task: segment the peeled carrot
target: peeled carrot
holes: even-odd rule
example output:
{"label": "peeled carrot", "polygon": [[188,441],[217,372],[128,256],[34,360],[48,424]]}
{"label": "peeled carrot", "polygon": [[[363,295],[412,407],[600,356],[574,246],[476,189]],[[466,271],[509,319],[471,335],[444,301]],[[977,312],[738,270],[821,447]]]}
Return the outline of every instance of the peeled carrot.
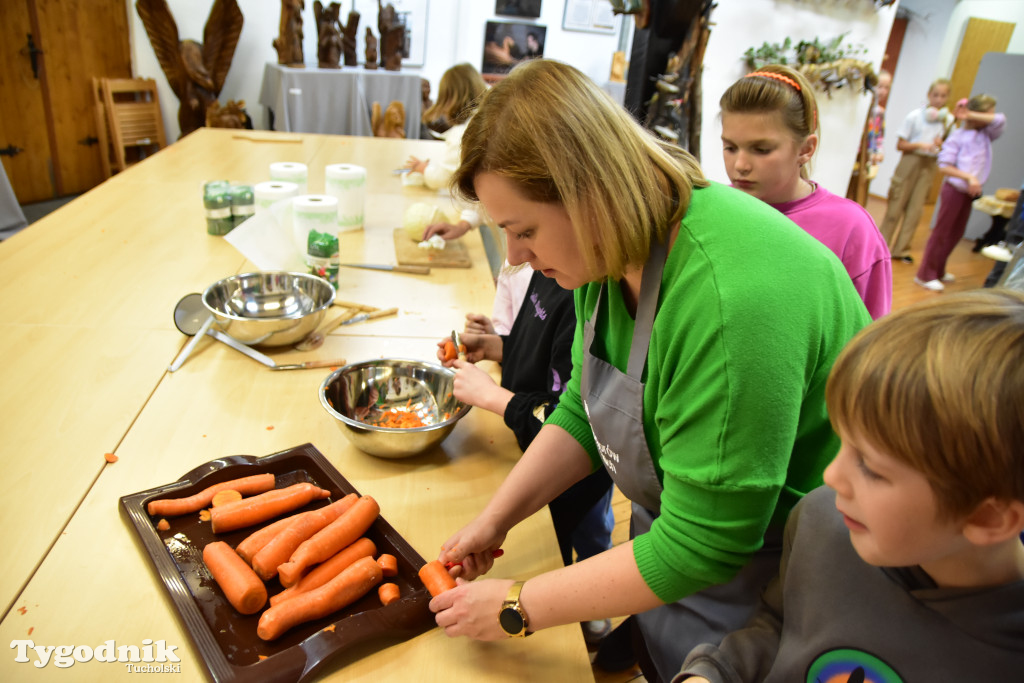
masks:
{"label": "peeled carrot", "polygon": [[456,582],[441,563],[435,559],[423,565],[418,572],[419,577],[432,596],[435,597],[446,591],[456,587]]}
{"label": "peeled carrot", "polygon": [[215,533],[222,533],[256,524],[306,505],[313,500],[324,498],[330,495],[329,491],[304,481],[282,489],[277,489],[235,502],[212,508],[211,513],[212,528]]}
{"label": "peeled carrot", "polygon": [[381,566],[384,577],[392,577],[398,575],[397,559],[394,555],[385,553],[380,555],[377,559],[378,564]]}
{"label": "peeled carrot", "polygon": [[250,565],[254,556],[277,535],[281,532],[299,516],[308,513],[299,513],[278,520],[254,532],[241,541],[235,549],[238,554]]}
{"label": "peeled carrot", "polygon": [[243,498],[241,493],[234,489],[224,489],[215,494],[211,502],[213,507],[215,507],[240,500]]}
{"label": "peeled carrot", "polygon": [[210,505],[214,496],[221,490],[233,489],[244,495],[251,495],[258,494],[274,489],[275,479],[273,473],[266,473],[228,481],[213,485],[194,495],[184,498],[155,500],[148,503],[147,511],[150,515],[177,516],[197,511]]}
{"label": "peeled carrot", "polygon": [[332,579],[357,560],[363,557],[371,556],[376,553],[376,547],[373,541],[364,536],[340,551],[324,562],[318,565],[306,574],[296,583],[270,598],[271,607],[279,602],[290,599],[302,593],[306,593],[323,585]]}
{"label": "peeled carrot", "polygon": [[323,586],[272,606],[261,615],[257,627],[257,635],[264,640],[274,640],[296,625],[326,616],[358,600],[382,580],[383,576],[379,566],[372,557],[362,557]]}
{"label": "peeled carrot", "polygon": [[380,509],[376,501],[370,496],[362,496],[349,510],[301,544],[286,562],[278,567],[279,578],[282,584],[287,587],[297,582],[308,567],[324,561],[365,534],[379,515]]}
{"label": "peeled carrot", "polygon": [[378,588],[378,596],[381,602],[385,606],[397,601],[400,599],[400,589],[396,583],[382,583]]}
{"label": "peeled carrot", "polygon": [[359,497],[356,493],[350,493],[342,499],[322,508],[295,516],[291,524],[269,541],[252,559],[251,566],[264,581],[269,580],[277,576],[277,567],[287,561],[299,545],[339,517],[356,503]]}
{"label": "peeled carrot", "polygon": [[262,609],[268,599],[265,585],[239,555],[225,542],[217,541],[206,545],[203,550],[203,560],[215,580],[232,606],[242,614],[253,614]]}

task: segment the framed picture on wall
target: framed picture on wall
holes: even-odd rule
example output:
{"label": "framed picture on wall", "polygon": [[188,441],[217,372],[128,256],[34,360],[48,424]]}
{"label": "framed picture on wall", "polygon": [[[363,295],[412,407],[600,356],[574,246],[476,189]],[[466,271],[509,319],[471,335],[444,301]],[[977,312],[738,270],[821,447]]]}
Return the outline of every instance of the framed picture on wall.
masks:
{"label": "framed picture on wall", "polygon": [[540,16],[541,4],[541,0],[496,0],[495,5],[495,15],[514,16],[530,18],[537,18]]}
{"label": "framed picture on wall", "polygon": [[606,0],[566,0],[562,28],[566,30],[614,34],[618,28],[620,19],[613,13],[611,3]]}
{"label": "framed picture on wall", "polygon": [[506,74],[517,64],[528,59],[543,57],[546,34],[546,27],[530,23],[487,21],[485,29],[485,39],[481,73],[488,82],[493,82]]}

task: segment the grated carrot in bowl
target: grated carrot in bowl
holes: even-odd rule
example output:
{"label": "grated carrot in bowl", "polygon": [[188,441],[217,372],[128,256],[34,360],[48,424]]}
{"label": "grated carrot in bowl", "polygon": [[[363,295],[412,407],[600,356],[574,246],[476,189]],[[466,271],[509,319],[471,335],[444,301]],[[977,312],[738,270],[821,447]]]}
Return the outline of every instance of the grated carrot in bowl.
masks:
{"label": "grated carrot in bowl", "polygon": [[392,409],[383,413],[380,418],[368,423],[377,426],[387,428],[400,428],[404,429],[422,427],[426,425],[414,412],[402,411]]}

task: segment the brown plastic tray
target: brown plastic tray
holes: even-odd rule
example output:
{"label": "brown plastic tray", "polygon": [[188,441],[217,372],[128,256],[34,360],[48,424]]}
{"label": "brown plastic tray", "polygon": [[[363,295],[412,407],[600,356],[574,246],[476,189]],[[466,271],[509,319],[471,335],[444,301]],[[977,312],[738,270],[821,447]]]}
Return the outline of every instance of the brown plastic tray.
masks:
{"label": "brown plastic tray", "polygon": [[[146,513],[147,502],[161,497],[186,497],[219,482],[260,473],[274,473],[277,488],[308,481],[331,491],[331,497],[302,509],[316,509],[357,490],[310,443],[265,457],[233,456],[213,460],[190,471],[176,482],[120,498],[121,508],[136,531],[200,655],[210,677],[216,682],[255,680],[274,682],[301,681],[313,677],[332,659],[348,651],[355,658],[415,636],[435,627],[434,617],[427,607],[430,597],[416,573],[425,561],[381,515],[366,534],[376,544],[378,553],[392,553],[398,560],[398,575],[390,579],[399,585],[403,598],[387,606],[381,606],[375,589],[349,607],[324,618],[297,626],[273,642],[262,641],[255,633],[260,614],[242,616],[230,605],[202,562],[202,547],[214,540],[224,540],[234,547],[259,526],[213,536],[209,522],[200,522],[198,513],[168,518],[170,529],[162,532],[155,527],[160,518]],[[276,579],[266,584],[271,595],[282,589]]]}

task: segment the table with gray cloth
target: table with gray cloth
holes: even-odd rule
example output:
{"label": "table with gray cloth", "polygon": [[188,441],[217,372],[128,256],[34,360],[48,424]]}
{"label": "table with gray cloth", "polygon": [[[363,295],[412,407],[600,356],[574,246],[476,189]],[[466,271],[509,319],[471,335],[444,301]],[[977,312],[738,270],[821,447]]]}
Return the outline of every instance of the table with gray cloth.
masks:
{"label": "table with gray cloth", "polygon": [[0,240],[6,239],[27,226],[27,220],[14,193],[6,173],[6,169],[0,163]]}
{"label": "table with gray cloth", "polygon": [[273,128],[278,131],[308,133],[372,136],[371,111],[373,102],[379,102],[383,111],[394,100],[402,101],[405,108],[405,132],[408,139],[419,139],[422,101],[421,78],[416,74],[382,70],[367,70],[363,67],[344,67],[340,69],[292,68],[269,62],[265,68],[259,101],[273,112]]}

